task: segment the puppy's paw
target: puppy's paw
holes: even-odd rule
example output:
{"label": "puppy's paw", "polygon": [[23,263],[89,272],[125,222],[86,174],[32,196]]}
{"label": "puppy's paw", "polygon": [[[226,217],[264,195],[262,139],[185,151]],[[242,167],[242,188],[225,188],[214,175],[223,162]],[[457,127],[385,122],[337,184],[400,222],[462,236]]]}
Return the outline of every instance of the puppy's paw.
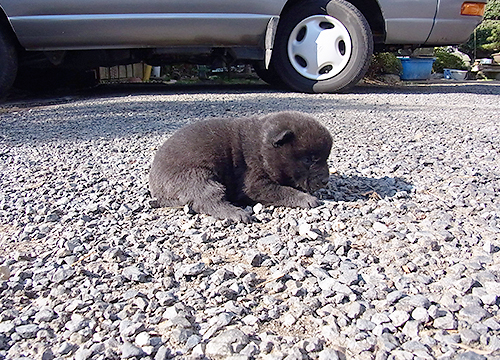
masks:
{"label": "puppy's paw", "polygon": [[230,215],[229,213],[227,217],[237,222],[250,223],[252,222],[252,218],[250,214],[244,210],[240,209],[236,210],[232,213]]}
{"label": "puppy's paw", "polygon": [[320,206],[322,204],[320,200],[314,196],[311,195],[306,193],[300,193],[300,194],[296,196],[296,206],[301,208],[308,209]]}
{"label": "puppy's paw", "polygon": [[221,203],[220,206],[212,208],[211,211],[207,211],[205,212],[221,220],[228,219],[236,222],[251,223],[252,219],[251,214],[239,207],[234,206],[228,203]]}

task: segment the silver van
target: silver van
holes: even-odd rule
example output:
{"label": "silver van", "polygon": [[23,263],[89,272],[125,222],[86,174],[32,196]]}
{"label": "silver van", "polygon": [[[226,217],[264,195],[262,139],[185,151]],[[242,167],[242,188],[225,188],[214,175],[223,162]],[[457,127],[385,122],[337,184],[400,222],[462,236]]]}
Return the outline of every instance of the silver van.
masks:
{"label": "silver van", "polygon": [[221,61],[228,63],[252,63],[260,77],[269,83],[283,85],[295,91],[318,93],[340,91],[356,83],[365,74],[373,51],[405,47],[448,45],[464,42],[482,19],[486,0],[235,0],[84,0],[0,0],[0,96],[5,95],[15,78],[18,69],[47,66],[85,69],[144,61],[152,65],[183,62],[206,63]]}

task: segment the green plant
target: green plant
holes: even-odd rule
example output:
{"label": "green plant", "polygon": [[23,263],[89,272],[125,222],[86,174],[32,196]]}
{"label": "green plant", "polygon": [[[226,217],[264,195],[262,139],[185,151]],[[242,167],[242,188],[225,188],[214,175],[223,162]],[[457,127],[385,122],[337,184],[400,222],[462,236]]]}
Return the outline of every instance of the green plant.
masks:
{"label": "green plant", "polygon": [[434,72],[441,73],[443,72],[445,68],[463,70],[467,70],[467,66],[461,58],[449,52],[444,48],[436,48],[434,51],[434,55],[436,59],[433,65]]}
{"label": "green plant", "polygon": [[483,49],[489,50],[493,52],[500,50],[500,20],[485,20],[481,25],[482,30],[487,34],[486,41],[487,43],[482,45]]}
{"label": "green plant", "polygon": [[394,74],[399,75],[402,70],[402,66],[401,61],[397,58],[395,54],[387,52],[372,55],[371,63],[368,70],[367,75],[370,78],[377,78],[385,74]]}
{"label": "green plant", "polygon": [[484,20],[475,30],[474,34],[472,34],[468,41],[460,46],[459,50],[468,54],[471,58],[480,57],[488,57],[493,53],[500,51],[500,0],[489,0],[486,6]]}
{"label": "green plant", "polygon": [[484,19],[487,20],[500,20],[500,0],[489,0],[486,6]]}

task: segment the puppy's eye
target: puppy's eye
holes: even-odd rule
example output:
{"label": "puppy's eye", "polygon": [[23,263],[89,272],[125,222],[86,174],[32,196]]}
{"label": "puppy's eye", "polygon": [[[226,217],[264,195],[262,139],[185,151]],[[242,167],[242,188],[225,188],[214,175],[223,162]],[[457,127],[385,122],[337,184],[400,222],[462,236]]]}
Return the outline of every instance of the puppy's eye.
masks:
{"label": "puppy's eye", "polygon": [[313,157],[309,156],[305,156],[302,160],[304,164],[308,166],[312,165],[313,161]]}

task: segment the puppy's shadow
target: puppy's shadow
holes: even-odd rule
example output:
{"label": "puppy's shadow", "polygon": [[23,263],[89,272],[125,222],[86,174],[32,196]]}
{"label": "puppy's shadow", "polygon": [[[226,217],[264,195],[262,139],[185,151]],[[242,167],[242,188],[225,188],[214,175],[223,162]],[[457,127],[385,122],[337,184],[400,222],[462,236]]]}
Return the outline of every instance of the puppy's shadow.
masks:
{"label": "puppy's shadow", "polygon": [[414,186],[401,178],[384,177],[380,178],[373,178],[357,176],[330,175],[329,183],[326,189],[320,189],[317,193],[320,199],[325,199],[337,201],[354,202],[358,200],[365,200],[371,198],[376,200],[395,196],[406,197]]}

